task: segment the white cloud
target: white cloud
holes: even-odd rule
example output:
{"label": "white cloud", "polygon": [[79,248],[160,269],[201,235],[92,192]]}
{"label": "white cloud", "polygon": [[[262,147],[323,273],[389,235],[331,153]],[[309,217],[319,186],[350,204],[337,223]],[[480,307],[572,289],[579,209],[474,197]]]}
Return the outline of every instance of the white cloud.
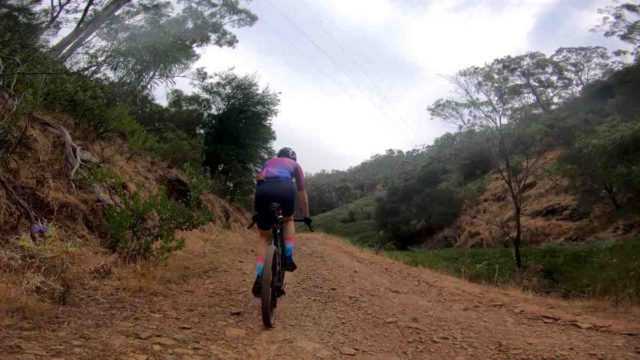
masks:
{"label": "white cloud", "polygon": [[348,21],[354,24],[362,26],[382,26],[392,21],[397,15],[399,10],[398,6],[391,1],[387,0],[325,0],[324,2],[328,9],[333,15]]}
{"label": "white cloud", "polygon": [[[256,52],[251,47],[240,44],[236,49],[221,49],[213,48],[203,52],[202,58],[195,66],[203,66],[211,72],[227,70],[231,65],[239,73],[256,74],[261,84],[281,93],[281,103],[278,115],[273,123],[277,136],[276,147],[289,146],[319,153],[333,154],[333,161],[327,162],[327,156],[319,156],[307,168],[314,173],[322,168],[345,168],[367,158],[380,149],[406,147],[404,136],[409,131],[390,120],[390,115],[382,105],[374,103],[370,97],[359,88],[342,88],[339,83],[326,84],[307,81],[309,73],[296,73],[274,58],[266,57]],[[299,151],[302,160],[305,156],[304,151]]]}
{"label": "white cloud", "polygon": [[[254,2],[252,8],[261,18],[253,28],[238,30],[239,44],[235,49],[210,48],[205,51],[198,65],[213,71],[225,70],[233,66],[238,73],[257,74],[260,82],[281,93],[281,108],[273,124],[277,134],[276,147],[288,145],[296,148],[306,170],[315,172],[321,169],[346,168],[388,148],[408,149],[427,143],[451,128],[428,119],[426,108],[439,97],[447,95],[450,85],[442,75],[449,75],[467,66],[484,63],[501,56],[523,52],[531,49],[530,36],[540,18],[562,0],[432,0],[423,6],[404,6],[411,0],[271,0],[266,2]],[[593,22],[596,5],[582,6],[578,0],[575,5],[579,10],[566,17],[565,27],[586,32]],[[556,44],[557,40],[543,38],[546,45]]]}
{"label": "white cloud", "polygon": [[519,0],[504,1],[501,6],[492,6],[487,2],[479,2],[473,6],[462,4],[470,1],[456,0],[439,0],[431,3],[424,13],[416,17],[408,19],[403,31],[403,40],[401,46],[409,57],[429,74],[438,74],[449,75],[467,66],[485,63],[497,57],[527,51],[527,38],[539,15],[557,0]]}

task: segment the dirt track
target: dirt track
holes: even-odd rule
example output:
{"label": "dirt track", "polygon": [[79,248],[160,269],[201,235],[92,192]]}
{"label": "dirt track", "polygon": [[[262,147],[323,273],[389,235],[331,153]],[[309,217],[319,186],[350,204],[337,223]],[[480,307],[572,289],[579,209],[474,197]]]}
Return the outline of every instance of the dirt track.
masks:
{"label": "dirt track", "polygon": [[188,246],[161,274],[139,284],[124,270],[99,284],[91,283],[75,291],[72,304],[59,308],[54,316],[40,322],[0,319],[0,359],[7,359],[299,359],[580,359],[640,359],[640,315],[630,310],[596,310],[593,306],[528,296],[517,292],[484,287],[421,269],[412,268],[355,248],[326,235],[300,235],[297,259],[300,269],[289,278],[287,295],[278,310],[277,328],[264,331],[260,321],[257,302],[248,295],[253,274],[252,235],[219,231],[215,234],[202,232],[188,233]]}

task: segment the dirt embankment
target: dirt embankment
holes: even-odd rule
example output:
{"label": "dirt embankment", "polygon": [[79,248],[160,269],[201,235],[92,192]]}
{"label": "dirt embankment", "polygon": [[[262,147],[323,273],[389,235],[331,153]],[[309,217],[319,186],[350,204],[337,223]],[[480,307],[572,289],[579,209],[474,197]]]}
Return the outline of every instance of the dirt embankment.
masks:
{"label": "dirt embankment", "polygon": [[[524,198],[523,219],[523,243],[534,245],[549,242],[578,242],[602,239],[606,240],[631,238],[640,234],[640,218],[630,219],[618,219],[614,214],[614,210],[605,203],[589,209],[579,203],[575,195],[571,192],[567,179],[554,175],[550,169],[560,156],[560,151],[546,153],[538,171],[528,183]],[[453,226],[442,232],[436,242],[448,242],[460,247],[490,247],[502,245],[496,241],[507,238],[506,234],[513,233],[510,220],[514,214],[506,186],[496,174],[489,178],[486,189],[480,197],[472,203],[466,204],[459,218]]]}
{"label": "dirt embankment", "polygon": [[[122,202],[122,198],[138,194],[145,196],[164,190],[170,178],[185,178],[182,174],[161,161],[130,150],[125,142],[114,136],[102,140],[86,130],[76,128],[72,119],[58,114],[40,114],[25,119],[21,141],[2,168],[3,187],[0,187],[0,316],[27,316],[43,312],[48,308],[76,301],[74,292],[84,286],[98,286],[99,280],[110,275],[116,267],[125,266],[117,257],[103,248],[102,243],[106,236],[103,215],[105,207]],[[205,194],[202,199],[214,215],[213,226],[236,230],[248,221],[246,213],[211,194]],[[83,154],[84,162],[71,181],[65,155],[65,143],[62,137],[43,122],[60,125],[68,129],[74,143]],[[34,244],[29,233],[33,223],[33,216],[47,226],[46,234],[39,236]]]}

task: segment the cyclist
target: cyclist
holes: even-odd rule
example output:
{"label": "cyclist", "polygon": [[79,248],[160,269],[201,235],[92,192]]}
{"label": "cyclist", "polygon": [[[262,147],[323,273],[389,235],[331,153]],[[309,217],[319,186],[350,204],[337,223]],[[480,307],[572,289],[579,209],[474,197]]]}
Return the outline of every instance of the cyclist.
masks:
{"label": "cyclist", "polygon": [[295,228],[293,220],[296,202],[296,196],[304,217],[304,222],[310,226],[308,197],[304,187],[304,176],[302,168],[297,162],[297,155],[291,148],[285,147],[278,151],[277,156],[267,161],[262,170],[257,176],[257,185],[255,195],[255,202],[256,222],[258,226],[260,237],[257,249],[256,272],[256,278],[252,290],[253,296],[260,297],[261,289],[261,279],[264,269],[264,259],[268,242],[275,219],[271,216],[271,203],[280,203],[284,218],[284,225],[283,234],[285,245],[285,260],[284,269],[291,272],[295,271],[297,267],[293,259],[293,253],[295,245]]}

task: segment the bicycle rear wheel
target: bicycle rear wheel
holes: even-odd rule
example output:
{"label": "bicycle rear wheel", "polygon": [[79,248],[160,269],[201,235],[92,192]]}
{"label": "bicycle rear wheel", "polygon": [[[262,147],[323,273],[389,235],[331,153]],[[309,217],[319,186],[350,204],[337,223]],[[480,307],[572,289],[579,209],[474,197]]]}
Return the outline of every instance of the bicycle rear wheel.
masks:
{"label": "bicycle rear wheel", "polygon": [[264,271],[262,279],[262,286],[261,301],[262,317],[265,327],[272,328],[274,323],[275,308],[277,304],[277,296],[275,286],[275,276],[277,278],[279,262],[279,255],[274,245],[270,245],[267,249],[264,266]]}

